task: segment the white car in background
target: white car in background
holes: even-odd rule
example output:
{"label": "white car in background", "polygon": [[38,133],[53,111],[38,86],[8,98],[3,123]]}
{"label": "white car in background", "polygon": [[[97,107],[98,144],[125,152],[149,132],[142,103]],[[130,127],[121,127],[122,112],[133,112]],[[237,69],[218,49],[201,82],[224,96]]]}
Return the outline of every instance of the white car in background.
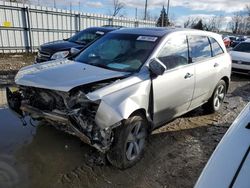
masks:
{"label": "white car in background", "polygon": [[196,183],[195,188],[244,188],[249,188],[250,186],[250,130],[250,101],[248,104],[236,119],[222,139],[209,160]]}
{"label": "white car in background", "polygon": [[245,74],[250,75],[250,39],[247,40],[238,44],[235,48],[234,47],[230,53],[232,60],[232,72],[243,74]]}

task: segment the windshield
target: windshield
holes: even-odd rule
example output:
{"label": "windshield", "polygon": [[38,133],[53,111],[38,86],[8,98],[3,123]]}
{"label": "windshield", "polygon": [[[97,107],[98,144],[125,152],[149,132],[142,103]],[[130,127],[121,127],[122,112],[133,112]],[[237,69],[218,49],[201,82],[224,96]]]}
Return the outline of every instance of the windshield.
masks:
{"label": "windshield", "polygon": [[234,48],[233,51],[245,52],[250,53],[250,43],[248,42],[243,42],[241,43]]}
{"label": "windshield", "polygon": [[69,39],[69,40],[67,41],[72,42],[85,45],[104,35],[104,32],[98,31],[94,31],[84,30],[76,34],[70,38]]}
{"label": "windshield", "polygon": [[76,57],[75,60],[76,61],[97,66],[102,67],[108,69],[120,71],[131,72],[137,71],[145,62],[149,56],[152,52],[159,40],[159,37],[149,36],[142,36],[131,34],[115,34],[109,33],[109,34],[97,41],[87,48]]}

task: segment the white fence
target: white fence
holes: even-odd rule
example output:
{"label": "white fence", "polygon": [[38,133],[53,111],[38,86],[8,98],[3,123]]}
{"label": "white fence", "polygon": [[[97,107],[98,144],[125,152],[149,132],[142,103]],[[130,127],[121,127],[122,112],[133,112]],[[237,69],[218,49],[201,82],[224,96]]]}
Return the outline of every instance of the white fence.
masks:
{"label": "white fence", "polygon": [[155,22],[149,21],[115,17],[97,14],[90,14],[76,11],[72,11],[39,6],[17,3],[13,3],[0,1],[0,53],[30,52],[36,51],[38,46],[46,42],[67,38],[80,30],[90,27],[108,25],[116,25],[128,27],[151,27],[155,26]]}

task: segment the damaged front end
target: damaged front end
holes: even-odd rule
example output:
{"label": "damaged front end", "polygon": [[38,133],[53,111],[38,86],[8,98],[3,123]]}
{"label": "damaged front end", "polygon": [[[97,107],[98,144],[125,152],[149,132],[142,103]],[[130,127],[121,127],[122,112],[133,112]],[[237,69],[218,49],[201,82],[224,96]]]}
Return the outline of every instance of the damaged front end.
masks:
{"label": "damaged front end", "polygon": [[99,151],[104,152],[108,151],[113,139],[112,129],[120,124],[120,122],[112,126],[104,128],[99,127],[95,122],[95,117],[101,100],[93,101],[87,98],[86,93],[91,92],[91,91],[109,84],[106,82],[104,83],[99,83],[74,89],[69,92],[58,91],[33,87],[19,86],[19,88],[13,91],[9,88],[6,88],[6,94],[9,108],[17,114],[22,120],[26,116],[30,116],[34,120],[45,120],[57,128],[78,137],[86,143],[98,149]]}

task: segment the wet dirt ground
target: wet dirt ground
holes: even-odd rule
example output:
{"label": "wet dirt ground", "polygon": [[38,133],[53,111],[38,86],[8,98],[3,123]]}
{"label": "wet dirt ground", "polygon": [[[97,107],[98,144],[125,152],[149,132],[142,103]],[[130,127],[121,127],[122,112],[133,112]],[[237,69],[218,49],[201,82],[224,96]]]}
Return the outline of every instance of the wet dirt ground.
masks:
{"label": "wet dirt ground", "polygon": [[[139,187],[144,188],[159,187],[193,187],[199,175],[216,146],[230,125],[243,108],[250,100],[250,77],[233,75],[230,87],[222,109],[219,113],[213,114],[205,114],[201,107],[175,120],[161,128],[153,132],[149,139],[148,144],[143,159],[132,168],[122,171],[115,168],[108,164],[104,165],[99,165],[94,162],[95,156],[95,150],[83,143],[77,138],[57,130],[48,124],[42,123],[36,123],[35,128],[29,123],[24,127],[16,116],[11,113],[6,105],[6,101],[4,91],[4,83],[0,91],[0,187],[6,188],[13,187],[24,188],[28,187],[45,188],[55,187],[66,188],[95,187]],[[10,78],[7,83],[12,83]]]}

